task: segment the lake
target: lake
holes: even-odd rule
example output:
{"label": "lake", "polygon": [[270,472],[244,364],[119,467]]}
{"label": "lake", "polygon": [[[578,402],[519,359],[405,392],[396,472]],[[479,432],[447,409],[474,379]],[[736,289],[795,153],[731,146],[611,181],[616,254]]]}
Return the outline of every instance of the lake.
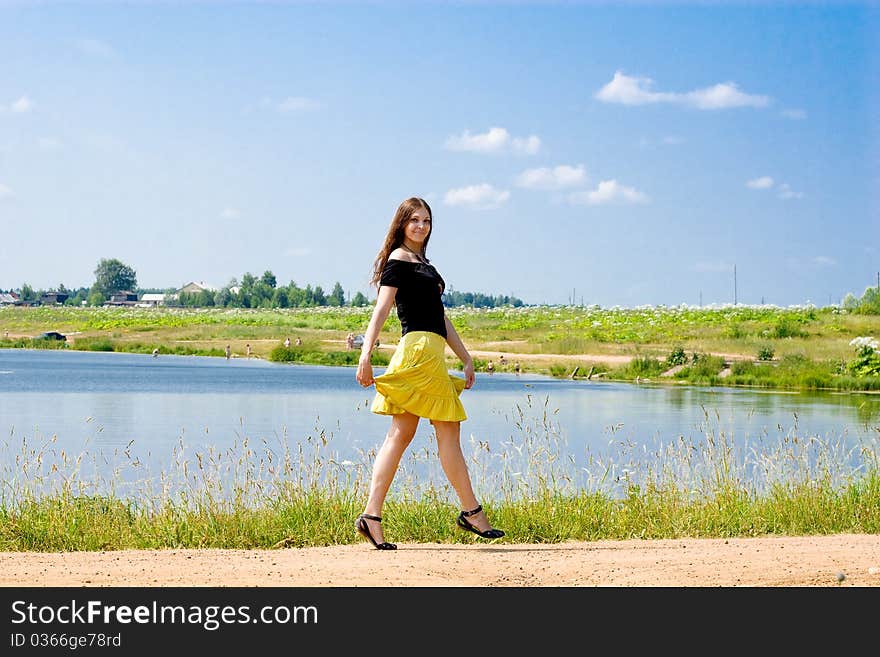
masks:
{"label": "lake", "polygon": [[[0,351],[0,431],[3,438],[0,459],[10,477],[16,475],[23,448],[33,455],[46,452],[53,458],[89,453],[95,476],[109,477],[122,452],[153,474],[166,470],[183,456],[191,459],[198,451],[239,449],[245,439],[253,448],[279,450],[281,445],[313,446],[318,442],[338,463],[371,462],[363,456],[382,442],[390,419],[368,412],[375,389],[364,390],[356,383],[354,367],[330,367],[271,363],[257,358],[221,358],[48,350],[4,349]],[[625,466],[621,448],[647,459],[660,446],[684,440],[703,444],[708,436],[726,435],[735,445],[754,451],[756,443],[776,443],[811,437],[839,445],[841,461],[852,458],[852,450],[865,443],[877,444],[880,401],[877,395],[759,391],[755,389],[578,381],[525,374],[478,373],[476,385],[461,395],[469,417],[462,425],[462,441],[466,455],[477,449],[491,455],[487,467],[523,471],[541,459],[567,459],[575,470],[586,472],[589,458],[613,460],[617,477]],[[431,449],[432,426],[422,420],[410,453]],[[529,448],[522,463],[514,463],[524,445],[549,438],[553,449]],[[423,468],[432,477],[443,480],[438,466],[428,458],[422,465],[406,464],[411,471]]]}

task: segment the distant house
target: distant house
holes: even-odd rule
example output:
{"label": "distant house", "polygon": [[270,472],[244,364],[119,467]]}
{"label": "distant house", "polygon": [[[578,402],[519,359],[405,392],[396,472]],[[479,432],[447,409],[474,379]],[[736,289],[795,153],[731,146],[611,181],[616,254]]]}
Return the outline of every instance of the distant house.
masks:
{"label": "distant house", "polygon": [[40,300],[41,305],[60,305],[64,303],[69,296],[69,294],[60,292],[49,292],[41,295]]}
{"label": "distant house", "polygon": [[112,294],[109,300],[104,303],[104,306],[135,306],[138,300],[136,293],[128,291],[120,291]]}
{"label": "distant house", "polygon": [[197,282],[193,281],[188,283],[173,293],[166,295],[165,299],[166,303],[174,303],[179,301],[180,295],[184,293],[192,295],[198,294],[205,291],[213,293],[217,291],[217,288],[205,282]]}
{"label": "distant house", "polygon": [[199,293],[203,291],[216,292],[217,288],[204,282],[189,282],[176,292],[177,296],[182,293],[193,294]]}
{"label": "distant house", "polygon": [[158,293],[144,293],[137,305],[140,307],[156,307],[165,305],[166,294]]}
{"label": "distant house", "polygon": [[17,293],[12,292],[8,293],[0,293],[0,306],[19,305],[21,304],[20,297]]}

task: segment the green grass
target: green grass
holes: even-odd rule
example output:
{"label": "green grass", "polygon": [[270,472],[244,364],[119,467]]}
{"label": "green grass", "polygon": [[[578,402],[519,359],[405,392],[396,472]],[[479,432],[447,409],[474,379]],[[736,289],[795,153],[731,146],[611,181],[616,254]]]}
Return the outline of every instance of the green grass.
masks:
{"label": "green grass", "polygon": [[[741,437],[737,442],[707,415],[698,439],[679,438],[666,444],[638,445],[629,440],[613,440],[606,453],[571,454],[548,401],[531,398],[509,415],[511,437],[491,444],[476,438],[464,447],[477,491],[493,524],[507,532],[501,543],[552,543],[570,540],[880,533],[880,431],[876,428],[859,446],[847,446],[840,440],[801,435],[795,427],[775,436]],[[149,474],[129,447],[113,454],[113,477],[99,477],[94,466],[108,455],[63,453],[52,439],[10,437],[3,446],[4,486],[0,495],[0,550],[68,551],[137,548],[260,548],[334,545],[360,541],[352,525],[366,498],[374,451],[361,453],[356,462],[339,460],[331,434],[317,428],[314,434],[292,445],[283,437],[272,443],[244,438],[227,450],[186,448],[181,442],[170,456],[171,469]],[[477,539],[455,527],[457,500],[442,475],[414,476],[415,466],[438,460],[433,445],[407,451],[383,512],[386,537],[399,542],[469,543]]]}

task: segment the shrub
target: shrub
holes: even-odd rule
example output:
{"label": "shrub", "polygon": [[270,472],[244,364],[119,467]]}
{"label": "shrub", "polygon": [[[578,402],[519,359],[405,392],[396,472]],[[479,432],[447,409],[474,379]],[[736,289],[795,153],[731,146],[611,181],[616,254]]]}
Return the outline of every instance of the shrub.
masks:
{"label": "shrub", "polygon": [[770,361],[774,358],[775,352],[772,346],[768,345],[763,345],[758,349],[757,356],[758,360],[763,361]]}
{"label": "shrub", "polygon": [[856,350],[856,359],[849,364],[848,369],[855,377],[880,376],[880,352],[878,352],[878,342],[872,337],[858,337],[849,342]]}
{"label": "shrub", "polygon": [[695,358],[691,365],[685,368],[676,374],[676,378],[687,379],[705,379],[714,380],[718,374],[724,367],[725,362],[723,357],[706,354],[694,354]]}
{"label": "shrub", "polygon": [[648,356],[632,358],[627,368],[628,373],[633,376],[652,376],[660,374],[664,369],[664,364],[656,359]]}
{"label": "shrub", "polygon": [[804,331],[791,320],[787,318],[780,318],[772,329],[771,336],[775,338],[805,337],[808,334]]}
{"label": "shrub", "polygon": [[668,366],[675,366],[685,364],[687,361],[687,357],[683,348],[677,345],[666,359]]}

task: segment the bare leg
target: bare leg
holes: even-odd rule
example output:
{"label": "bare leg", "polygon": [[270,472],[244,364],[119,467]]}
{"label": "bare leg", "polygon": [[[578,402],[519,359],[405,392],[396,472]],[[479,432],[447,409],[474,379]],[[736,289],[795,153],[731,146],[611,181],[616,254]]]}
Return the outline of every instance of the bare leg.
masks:
{"label": "bare leg", "polygon": [[[419,421],[419,417],[408,412],[392,416],[392,423],[384,441],[376,456],[372,473],[369,496],[364,513],[381,517],[385,499],[404,452],[411,442],[415,434]],[[384,536],[381,523],[367,518],[366,522],[373,537],[379,543],[384,542]]]}
{"label": "bare leg", "polygon": [[[462,511],[470,511],[480,505],[475,496],[465,460],[460,445],[460,422],[432,421],[437,437],[438,453],[442,466],[446,475],[459,497]],[[492,528],[483,511],[467,518],[470,523],[483,532]]]}

